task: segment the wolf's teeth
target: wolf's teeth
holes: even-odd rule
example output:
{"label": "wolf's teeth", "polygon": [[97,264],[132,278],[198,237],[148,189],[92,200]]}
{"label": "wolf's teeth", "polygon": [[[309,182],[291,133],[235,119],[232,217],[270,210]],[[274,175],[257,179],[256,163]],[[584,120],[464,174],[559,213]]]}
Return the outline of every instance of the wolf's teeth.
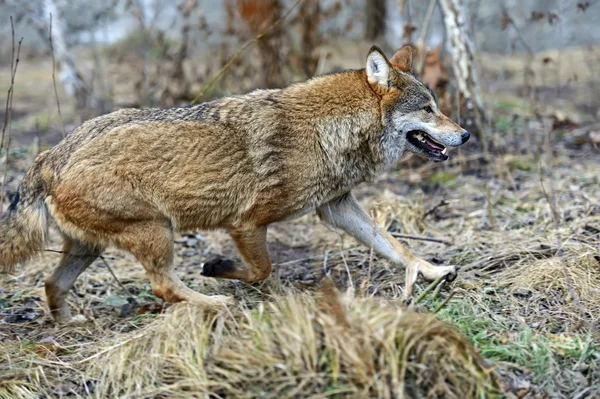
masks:
{"label": "wolf's teeth", "polygon": [[440,152],[445,155],[447,151],[447,148],[445,148]]}

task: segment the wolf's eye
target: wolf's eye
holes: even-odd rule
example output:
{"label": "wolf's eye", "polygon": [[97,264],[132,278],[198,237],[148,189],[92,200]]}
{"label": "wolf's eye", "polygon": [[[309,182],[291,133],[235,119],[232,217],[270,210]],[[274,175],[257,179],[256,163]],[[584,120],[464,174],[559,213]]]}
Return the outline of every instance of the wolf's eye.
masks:
{"label": "wolf's eye", "polygon": [[426,106],[422,109],[424,110],[428,113],[433,113],[433,111],[431,107],[430,106]]}

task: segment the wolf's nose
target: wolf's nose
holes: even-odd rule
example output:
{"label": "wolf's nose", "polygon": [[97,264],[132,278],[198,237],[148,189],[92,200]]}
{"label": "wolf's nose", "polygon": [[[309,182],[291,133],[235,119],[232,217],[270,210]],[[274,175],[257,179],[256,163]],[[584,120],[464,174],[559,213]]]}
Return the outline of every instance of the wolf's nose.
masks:
{"label": "wolf's nose", "polygon": [[470,137],[470,133],[468,131],[464,131],[461,136],[463,145],[464,144],[468,141]]}

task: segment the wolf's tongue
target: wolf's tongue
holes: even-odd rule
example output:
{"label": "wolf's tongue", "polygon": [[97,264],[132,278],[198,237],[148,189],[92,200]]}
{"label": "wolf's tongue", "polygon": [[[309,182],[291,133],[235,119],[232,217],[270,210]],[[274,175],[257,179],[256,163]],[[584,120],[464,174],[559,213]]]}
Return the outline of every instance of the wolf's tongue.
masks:
{"label": "wolf's tongue", "polygon": [[429,139],[428,137],[425,137],[425,139],[428,145],[432,147],[441,151],[444,149],[443,147]]}

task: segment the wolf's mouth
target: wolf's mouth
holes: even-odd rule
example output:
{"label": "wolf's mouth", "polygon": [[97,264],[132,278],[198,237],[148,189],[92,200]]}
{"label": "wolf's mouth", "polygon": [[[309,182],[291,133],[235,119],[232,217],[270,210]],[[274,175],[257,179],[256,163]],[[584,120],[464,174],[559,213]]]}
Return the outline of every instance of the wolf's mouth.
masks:
{"label": "wolf's mouth", "polygon": [[408,141],[422,153],[432,160],[437,162],[441,162],[446,160],[450,157],[446,154],[447,150],[445,146],[439,143],[432,139],[429,135],[422,131],[418,130],[412,130],[407,133],[407,137]]}

